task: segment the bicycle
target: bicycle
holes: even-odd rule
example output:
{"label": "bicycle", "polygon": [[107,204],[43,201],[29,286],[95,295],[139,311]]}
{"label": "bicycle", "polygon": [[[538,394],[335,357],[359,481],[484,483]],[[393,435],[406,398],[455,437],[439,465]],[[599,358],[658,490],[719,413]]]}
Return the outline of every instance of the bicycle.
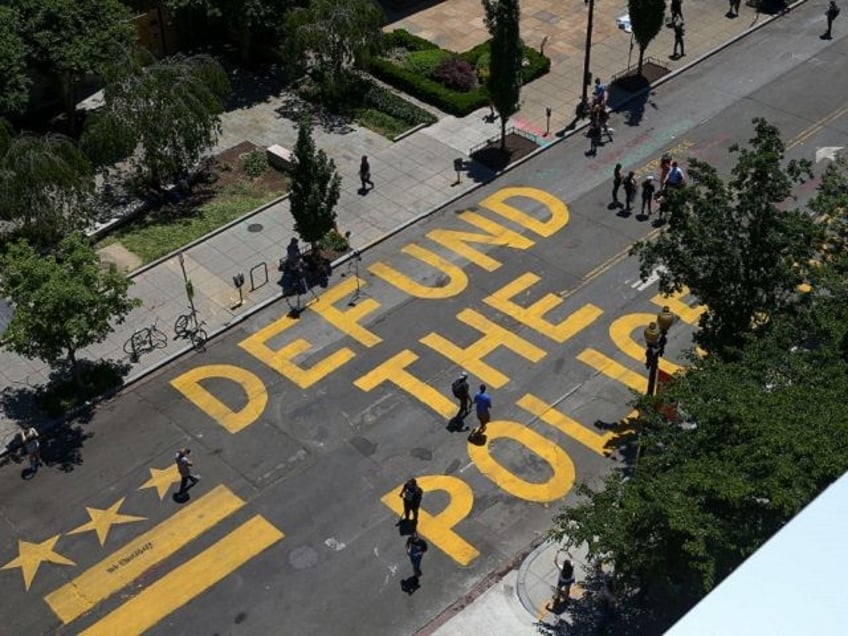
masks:
{"label": "bicycle", "polygon": [[141,354],[153,351],[167,346],[168,338],[157,326],[158,320],[158,316],[150,327],[145,327],[133,333],[124,346],[124,350],[130,357],[131,361],[137,362]]}
{"label": "bicycle", "polygon": [[190,307],[190,311],[177,317],[174,327],[175,334],[175,338],[185,338],[189,337],[191,332],[199,328],[199,323],[197,317],[197,313],[194,308]]}
{"label": "bicycle", "polygon": [[196,351],[205,351],[205,344],[208,339],[208,333],[201,327],[206,324],[205,321],[195,321],[196,327],[189,331],[187,335]]}

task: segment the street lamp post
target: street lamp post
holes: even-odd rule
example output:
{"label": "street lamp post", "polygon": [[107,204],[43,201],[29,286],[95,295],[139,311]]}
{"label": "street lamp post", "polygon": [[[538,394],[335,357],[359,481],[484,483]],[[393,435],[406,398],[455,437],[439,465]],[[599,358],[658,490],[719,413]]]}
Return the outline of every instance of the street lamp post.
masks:
{"label": "street lamp post", "polygon": [[583,0],[588,6],[588,15],[586,37],[584,57],[583,78],[581,101],[578,107],[578,113],[580,117],[585,117],[589,111],[588,88],[591,83],[590,64],[590,56],[593,26],[594,0]]}
{"label": "street lamp post", "polygon": [[664,350],[667,343],[667,333],[676,318],[668,306],[664,306],[656,318],[656,322],[651,322],[645,329],[643,333],[646,344],[646,367],[648,371],[648,378],[647,395],[651,396],[655,394],[659,360],[664,354]]}

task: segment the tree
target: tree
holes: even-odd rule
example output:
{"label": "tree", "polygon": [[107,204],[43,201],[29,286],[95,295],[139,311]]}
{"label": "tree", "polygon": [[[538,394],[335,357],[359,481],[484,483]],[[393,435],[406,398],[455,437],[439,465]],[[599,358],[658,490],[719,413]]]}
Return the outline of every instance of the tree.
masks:
{"label": "tree", "polygon": [[24,41],[20,34],[20,27],[17,13],[12,9],[6,6],[0,6],[0,86],[4,87],[0,93],[0,113],[15,114],[23,112],[28,104],[31,79],[27,70],[27,49]]}
{"label": "tree", "polygon": [[307,118],[299,123],[298,137],[294,152],[296,162],[291,175],[292,180],[289,199],[290,209],[295,221],[295,230],[305,242],[310,243],[313,250],[317,249],[318,244],[325,235],[335,227],[336,215],[334,210],[340,195],[341,177],[336,173],[334,160],[328,158],[324,150],[317,150],[313,139],[311,122]]}
{"label": "tree", "polygon": [[633,35],[639,47],[639,54],[637,74],[642,75],[644,53],[649,44],[659,33],[663,27],[665,6],[665,0],[627,0]]}
{"label": "tree", "polygon": [[767,316],[784,311],[796,301],[796,287],[810,277],[810,261],[820,241],[821,231],[809,216],[797,210],[781,210],[777,206],[790,197],[793,183],[809,173],[809,162],[792,161],[782,168],[784,148],[777,128],[760,119],[754,119],[755,137],[750,140],[750,148],[730,147],[738,157],[728,182],[723,181],[714,167],[693,158],[689,163],[689,185],[679,190],[670,190],[664,204],[670,217],[668,228],[652,242],[637,242],[630,252],[639,256],[641,277],[645,280],[656,268],[660,273],[659,285],[663,294],[679,291],[686,287],[709,309],[701,316],[696,342],[716,356],[731,352],[742,334],[753,331]]}
{"label": "tree", "polygon": [[668,421],[647,397],[638,405],[645,418],[640,444],[643,452],[630,476],[618,471],[608,477],[601,491],[581,486],[582,502],[572,509],[564,509],[557,515],[551,535],[569,545],[587,544],[593,561],[613,565],[615,585],[630,633],[660,633],[727,576],[827,486],[848,470],[848,405],[843,397],[848,389],[848,368],[838,349],[848,324],[844,295],[837,301],[828,294],[813,299],[799,312],[774,318],[764,338],[747,337],[736,360],[728,361],[712,356],[696,361],[694,368],[665,387],[662,400],[675,402],[687,426]]}
{"label": "tree", "polygon": [[245,61],[250,58],[253,41],[258,36],[269,35],[276,38],[282,33],[282,19],[285,13],[293,4],[293,0],[166,0],[167,7],[177,13],[199,12],[216,21],[220,21],[235,29],[241,59]]}
{"label": "tree", "polygon": [[91,198],[94,192],[94,176],[91,164],[71,139],[54,133],[43,135],[28,133],[12,136],[7,127],[0,137],[0,218],[11,223],[14,229],[34,243],[43,246],[55,243],[69,232],[86,227],[93,217]]}
{"label": "tree", "polygon": [[117,271],[114,265],[103,271],[99,258],[86,237],[78,232],[62,240],[54,254],[46,255],[35,250],[25,241],[14,242],[0,261],[4,274],[0,282],[3,295],[11,300],[15,309],[11,322],[4,334],[5,346],[19,355],[38,358],[53,366],[63,359],[67,360],[76,379],[80,381],[76,356],[82,348],[103,341],[112,330],[111,320],[121,324],[132,308],[140,305],[140,301],[128,297],[129,279]]}
{"label": "tree", "polygon": [[362,63],[365,58],[378,49],[382,41],[381,26],[384,20],[384,13],[373,0],[310,0],[306,7],[295,8],[289,12],[286,22],[290,31],[295,34],[296,43],[303,58],[311,58],[322,80],[324,87],[338,95],[344,91],[349,68]]}
{"label": "tree", "polygon": [[220,131],[220,115],[225,107],[223,101],[231,88],[224,69],[212,57],[205,55],[186,57],[179,55],[145,66],[139,66],[127,73],[115,75],[108,82],[104,92],[105,107],[92,120],[82,139],[83,146],[99,165],[108,165],[129,156],[137,177],[143,185],[157,187],[180,178],[194,166],[203,154],[213,146]]}
{"label": "tree", "polygon": [[500,118],[501,126],[501,149],[505,150],[506,138],[506,121],[519,110],[520,102],[520,91],[522,83],[522,65],[524,54],[519,25],[520,17],[520,9],[518,0],[482,0],[485,11],[485,23],[492,38],[490,42],[490,61],[487,88],[492,103]]}
{"label": "tree", "polygon": [[79,85],[90,75],[100,73],[105,65],[122,56],[122,51],[128,50],[137,38],[128,8],[119,0],[11,0],[10,5],[18,11],[22,28],[21,33],[29,49],[32,63],[40,70],[55,79],[61,94],[70,131],[76,131],[75,116]]}

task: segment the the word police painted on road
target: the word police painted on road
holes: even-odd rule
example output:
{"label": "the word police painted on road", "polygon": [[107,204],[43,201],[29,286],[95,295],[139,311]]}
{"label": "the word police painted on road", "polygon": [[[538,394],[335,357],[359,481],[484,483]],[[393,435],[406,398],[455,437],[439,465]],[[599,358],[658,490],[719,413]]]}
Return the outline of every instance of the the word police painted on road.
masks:
{"label": "the word police painted on road", "polygon": [[[433,229],[424,236],[434,245],[409,243],[390,259],[370,265],[372,295],[352,306],[343,303],[362,281],[347,279],[325,292],[310,308],[332,328],[331,335],[311,336],[311,342],[294,330],[299,321],[288,316],[280,317],[239,343],[241,348],[303,390],[344,368],[351,360],[384,340],[377,328],[365,324],[381,308],[377,284],[424,301],[452,298],[466,290],[475,267],[487,274],[502,266],[490,248],[531,249],[537,240],[550,238],[569,224],[567,204],[539,189],[525,187],[504,189],[483,200],[476,211],[465,211],[455,217],[472,229]],[[507,352],[511,358],[537,363],[549,355],[550,347],[541,347],[510,327],[505,317],[560,346],[596,323],[605,312],[591,303],[571,308],[561,296],[542,291],[545,281],[538,273],[524,272],[483,298],[481,306],[460,308],[454,318],[477,335],[474,341],[459,343],[433,330],[351,379],[354,386],[367,393],[385,385],[400,391],[442,419],[452,417],[457,409],[454,401],[425,381],[418,364],[422,347],[444,357],[450,365],[458,365],[495,389],[511,382],[507,373],[492,362],[495,353]],[[486,446],[468,445],[468,454],[475,468],[505,492],[525,500],[544,503],[556,501],[568,494],[576,480],[574,461],[554,438],[563,434],[603,457],[614,443],[613,433],[598,434],[535,395],[525,394],[516,405],[550,428],[546,436],[519,422],[502,420],[489,423]],[[228,365],[200,366],[174,379],[171,384],[207,415],[235,434],[260,417],[268,400],[262,380],[253,372]],[[459,564],[467,565],[480,552],[459,534],[458,524],[471,513],[474,498],[471,489],[459,476],[427,475],[418,478],[424,490],[440,490],[449,496],[449,503],[438,515],[421,509],[418,530]],[[638,313],[616,317],[608,329],[612,346],[640,363],[644,351],[637,339],[652,315]],[[497,448],[504,439],[522,446],[547,465],[547,476],[538,482],[518,475],[496,459]],[[581,351],[576,358],[601,374],[634,389],[644,391],[646,378],[600,351],[592,348]],[[686,322],[696,321],[700,311],[685,304],[686,291],[673,298],[661,300]],[[241,390],[215,398],[203,381],[224,379]],[[397,513],[401,503],[395,489],[382,497],[383,503]],[[663,361],[663,368],[671,373],[678,367]],[[497,317],[483,314],[484,307],[499,313]]]}

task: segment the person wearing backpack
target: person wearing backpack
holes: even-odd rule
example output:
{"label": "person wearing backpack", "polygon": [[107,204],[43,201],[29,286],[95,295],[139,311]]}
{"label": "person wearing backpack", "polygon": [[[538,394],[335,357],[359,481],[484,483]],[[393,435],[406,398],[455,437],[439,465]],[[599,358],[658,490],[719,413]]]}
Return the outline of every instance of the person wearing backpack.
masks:
{"label": "person wearing backpack", "polygon": [[462,371],[459,377],[452,382],[451,387],[452,392],[459,402],[459,410],[456,416],[457,419],[462,420],[470,413],[471,407],[471,403],[470,388],[467,380],[468,376],[467,372]]}
{"label": "person wearing backpack", "polygon": [[418,518],[418,512],[423,496],[423,489],[417,483],[416,479],[411,478],[403,485],[400,495],[403,501],[404,510],[403,517],[399,520],[398,525],[403,521],[409,521],[411,514],[413,524],[417,524]]}
{"label": "person wearing backpack", "polygon": [[834,21],[838,16],[840,12],[840,8],[836,4],[835,0],[831,0],[825,14],[827,21],[827,32],[823,35],[824,39],[832,39],[832,26]]}
{"label": "person wearing backpack", "polygon": [[422,574],[420,567],[423,556],[428,550],[427,542],[414,531],[408,539],[406,545],[406,549],[412,565],[415,577],[420,577]]}

